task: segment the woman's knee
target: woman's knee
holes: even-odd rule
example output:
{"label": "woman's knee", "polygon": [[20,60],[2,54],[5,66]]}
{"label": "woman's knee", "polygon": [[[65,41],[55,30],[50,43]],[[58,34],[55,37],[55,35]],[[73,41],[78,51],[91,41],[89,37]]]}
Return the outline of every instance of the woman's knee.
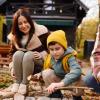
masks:
{"label": "woman's knee", "polygon": [[23,60],[24,62],[29,61],[33,61],[33,52],[31,51],[29,51],[25,53],[24,56]]}
{"label": "woman's knee", "polygon": [[19,60],[23,59],[24,53],[23,51],[16,51],[13,56],[13,60]]}

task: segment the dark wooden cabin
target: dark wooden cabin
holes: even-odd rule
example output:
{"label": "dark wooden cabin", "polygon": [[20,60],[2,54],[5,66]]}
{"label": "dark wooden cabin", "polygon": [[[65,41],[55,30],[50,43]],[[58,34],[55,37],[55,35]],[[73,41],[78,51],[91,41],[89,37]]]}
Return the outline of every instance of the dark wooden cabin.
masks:
{"label": "dark wooden cabin", "polygon": [[[6,39],[1,41],[7,42],[7,38],[6,37],[9,32],[10,32],[11,28],[12,20],[12,16],[14,13],[18,8],[23,6],[28,7],[30,8],[31,14],[32,19],[36,21],[37,23],[42,24],[48,27],[49,30],[52,31],[60,29],[64,30],[66,32],[66,36],[68,40],[68,44],[75,48],[75,42],[76,38],[75,38],[76,36],[75,35],[76,29],[78,25],[81,21],[82,19],[85,15],[87,8],[79,1],[81,0],[7,0],[7,1],[5,0],[5,3],[1,5],[0,4],[1,9],[3,5],[4,6],[6,7],[6,11],[2,11],[5,13],[7,22],[7,26],[6,29],[7,27],[6,35],[2,36]],[[80,9],[80,5],[81,7],[83,9]]]}

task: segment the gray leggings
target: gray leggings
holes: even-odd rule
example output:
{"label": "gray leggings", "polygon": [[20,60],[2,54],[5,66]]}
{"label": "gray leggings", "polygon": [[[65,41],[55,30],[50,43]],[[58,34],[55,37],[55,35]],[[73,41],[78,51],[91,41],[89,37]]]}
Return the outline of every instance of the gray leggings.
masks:
{"label": "gray leggings", "polygon": [[33,74],[34,70],[34,68],[36,64],[40,66],[41,65],[42,67],[43,61],[42,59],[38,60],[35,59],[33,55],[33,52],[31,51],[26,52],[20,51],[16,51],[13,56],[13,60],[12,58],[14,70],[16,79],[16,83],[17,83],[21,84],[19,83],[26,84],[28,83],[27,77],[32,74]]}

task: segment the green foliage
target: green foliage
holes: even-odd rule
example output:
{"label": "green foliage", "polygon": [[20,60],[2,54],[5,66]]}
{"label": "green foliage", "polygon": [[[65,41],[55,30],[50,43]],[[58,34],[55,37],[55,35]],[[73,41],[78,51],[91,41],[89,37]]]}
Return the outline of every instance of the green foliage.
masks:
{"label": "green foliage", "polygon": [[10,74],[6,73],[0,73],[0,88],[4,88],[9,86],[13,81]]}

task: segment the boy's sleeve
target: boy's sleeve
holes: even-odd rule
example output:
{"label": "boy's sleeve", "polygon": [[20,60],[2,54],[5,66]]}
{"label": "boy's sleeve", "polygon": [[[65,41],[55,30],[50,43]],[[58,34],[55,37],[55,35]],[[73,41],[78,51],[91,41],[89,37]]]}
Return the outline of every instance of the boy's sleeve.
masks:
{"label": "boy's sleeve", "polygon": [[67,63],[68,63],[70,68],[70,72],[66,74],[63,80],[62,80],[64,83],[66,85],[64,86],[69,85],[74,82],[78,80],[80,78],[81,74],[82,73],[81,68],[76,59],[74,56],[72,56],[69,58]]}

